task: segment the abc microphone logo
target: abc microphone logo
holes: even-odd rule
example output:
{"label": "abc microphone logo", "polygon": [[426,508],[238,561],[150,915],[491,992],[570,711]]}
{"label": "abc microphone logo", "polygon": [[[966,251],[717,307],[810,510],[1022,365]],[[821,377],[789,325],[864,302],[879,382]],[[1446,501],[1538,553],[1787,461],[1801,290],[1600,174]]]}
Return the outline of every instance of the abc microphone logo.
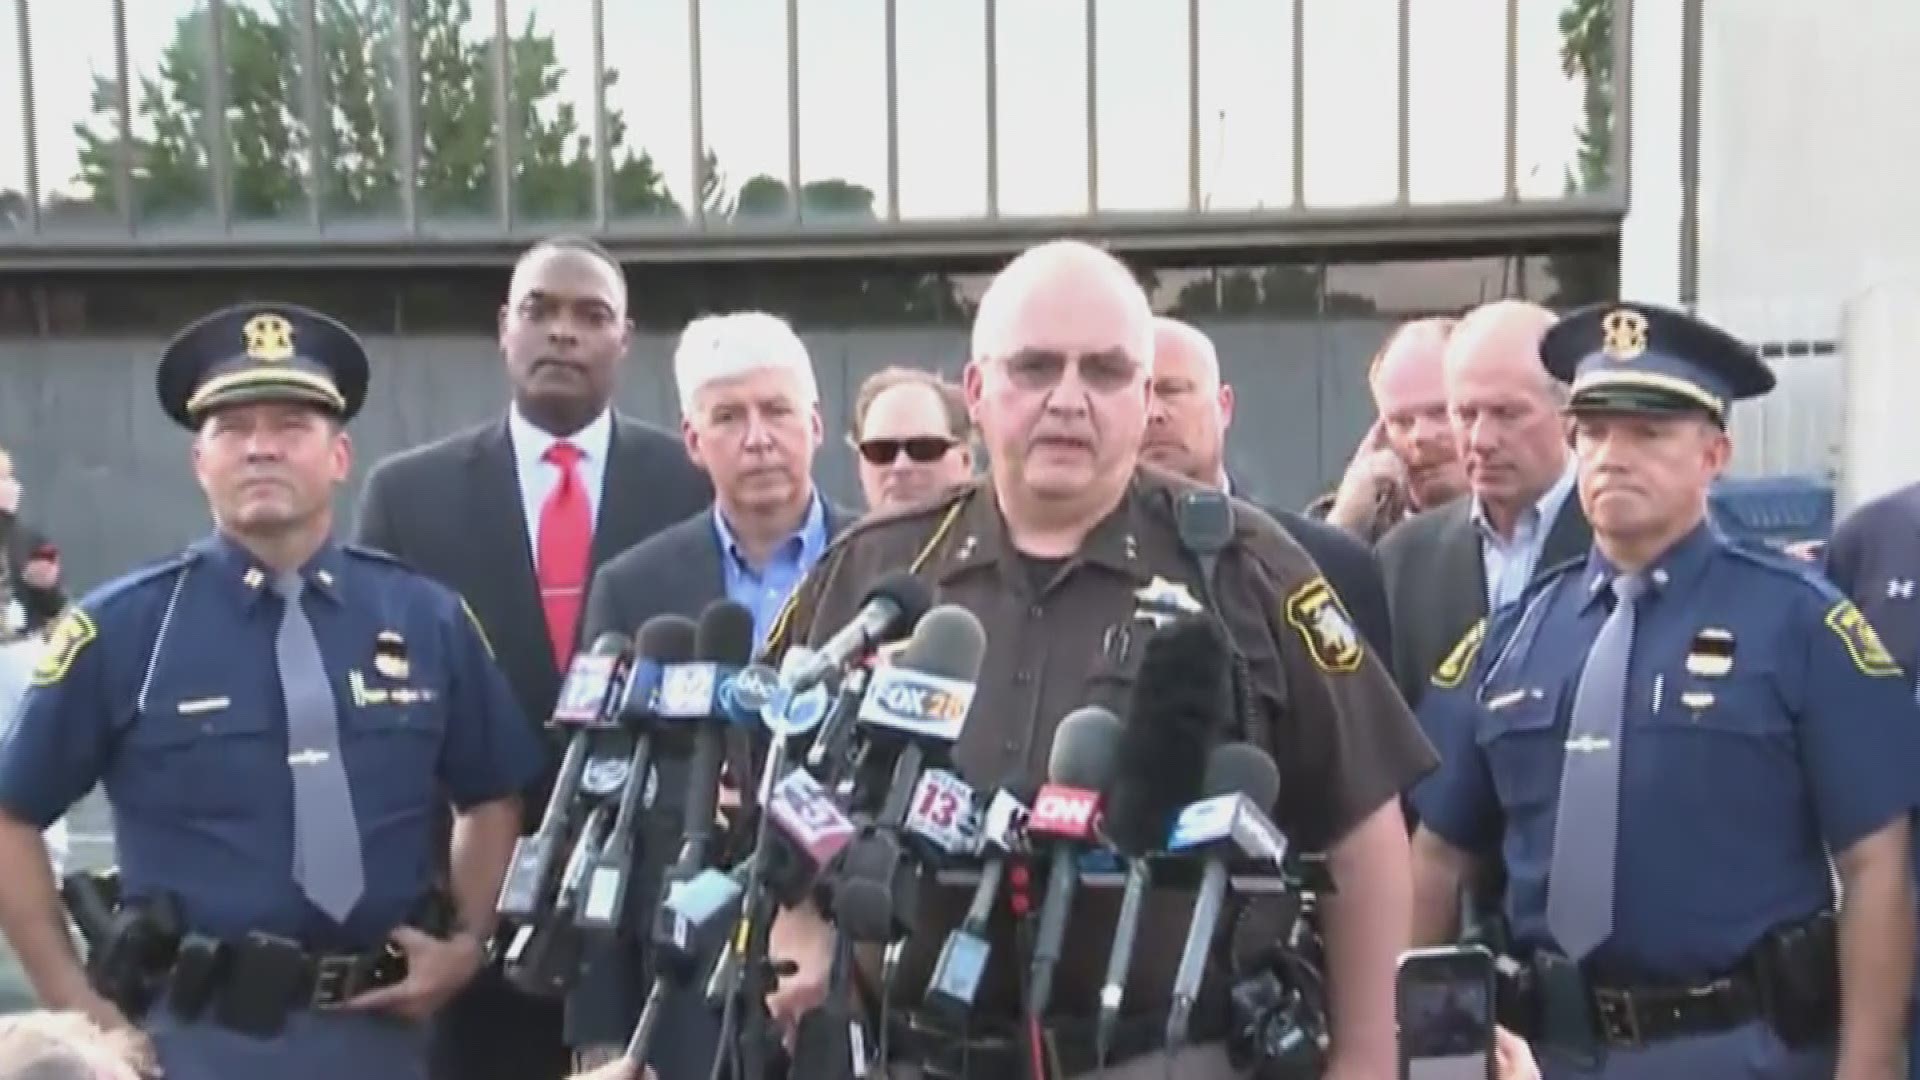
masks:
{"label": "abc microphone logo", "polygon": [[1031,815],[1030,828],[1034,831],[1053,835],[1078,838],[1091,835],[1096,827],[1098,816],[1098,794],[1092,791],[1050,785],[1041,789]]}

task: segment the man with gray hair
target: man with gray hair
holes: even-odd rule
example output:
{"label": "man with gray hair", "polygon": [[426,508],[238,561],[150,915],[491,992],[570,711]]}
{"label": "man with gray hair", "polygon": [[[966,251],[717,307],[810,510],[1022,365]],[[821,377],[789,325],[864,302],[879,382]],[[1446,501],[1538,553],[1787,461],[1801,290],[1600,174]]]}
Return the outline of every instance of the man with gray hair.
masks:
{"label": "man with gray hair", "polygon": [[1394,634],[1393,672],[1409,705],[1417,706],[1438,664],[1478,619],[1514,600],[1536,573],[1584,552],[1592,537],[1577,499],[1570,497],[1575,479],[1563,411],[1564,390],[1541,369],[1538,349],[1554,313],[1535,304],[1507,299],[1483,305],[1463,316],[1446,343],[1442,373],[1448,410],[1470,488],[1468,494],[1402,522],[1383,538],[1379,547]]}
{"label": "man with gray hair", "polygon": [[[806,346],[786,322],[768,313],[742,312],[695,319],[683,332],[673,360],[686,453],[714,484],[715,504],[615,557],[596,576],[584,617],[582,641],[608,631],[632,635],[650,618],[665,613],[695,618],[715,600],[731,599],[754,613],[756,644],[764,641],[775,614],[850,516],[827,504],[813,483],[812,466],[824,434],[816,378]],[[663,872],[677,848],[686,780],[684,761],[660,760],[659,787],[638,841],[645,856],[630,886],[625,935],[592,958],[584,979],[569,998],[568,1035],[580,1065],[597,1065],[620,1055],[640,1009],[649,974],[646,946]],[[706,1080],[717,1033],[717,1022],[697,992],[671,995],[652,1062],[662,1080]]]}
{"label": "man with gray hair", "polygon": [[[1391,981],[1411,918],[1408,850],[1396,796],[1432,767],[1434,757],[1340,602],[1304,552],[1265,515],[1242,514],[1217,558],[1200,559],[1182,543],[1175,505],[1198,486],[1140,463],[1154,369],[1154,317],[1138,282],[1111,254],[1065,240],[1027,250],[999,274],[980,302],[963,386],[987,450],[988,474],[911,511],[864,518],[805,581],[769,643],[770,654],[792,644],[818,644],[847,622],[877,579],[910,566],[932,586],[938,601],[967,608],[986,628],[986,650],[969,716],[953,749],[952,764],[976,789],[1041,781],[1064,716],[1088,704],[1124,711],[1157,616],[1215,623],[1247,660],[1240,707],[1220,705],[1222,738],[1251,741],[1278,761],[1280,799],[1267,808],[1297,846],[1327,852],[1338,890],[1326,903],[1327,957],[1334,1027],[1329,1078],[1389,1076],[1395,1059]],[[925,886],[892,981],[864,961],[868,985],[896,993],[887,1034],[895,1076],[1076,1076],[1101,1070],[1113,1080],[1210,1080],[1235,1075],[1226,1053],[1228,973],[1213,963],[1180,1045],[1166,1036],[1175,970],[1192,911],[1192,895],[1157,889],[1145,901],[1123,1012],[1108,1041],[1095,1038],[1093,1023],[1118,916],[1114,895],[1081,891],[1062,940],[1049,1002],[1022,991],[1027,956],[1008,922],[994,918],[969,1020],[963,1026],[922,1002],[944,941],[964,921],[973,889]],[[798,967],[767,1001],[775,1018],[790,1024],[826,995],[835,930],[804,905],[777,915],[770,950]],[[1227,695],[1228,645],[1215,645],[1218,678],[1199,692]],[[1249,935],[1271,944],[1274,928],[1251,909]]]}

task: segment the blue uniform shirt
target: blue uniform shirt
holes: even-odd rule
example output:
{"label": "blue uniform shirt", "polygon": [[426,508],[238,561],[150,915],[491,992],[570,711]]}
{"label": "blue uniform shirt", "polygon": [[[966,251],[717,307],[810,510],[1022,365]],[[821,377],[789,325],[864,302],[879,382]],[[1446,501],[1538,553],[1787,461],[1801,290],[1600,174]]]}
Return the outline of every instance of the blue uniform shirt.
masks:
{"label": "blue uniform shirt", "polygon": [[[1614,934],[1591,957],[1596,971],[1617,979],[1694,980],[1728,971],[1773,927],[1827,909],[1833,902],[1827,850],[1840,851],[1898,818],[1914,804],[1912,777],[1920,760],[1920,715],[1904,678],[1852,604],[1797,559],[1739,547],[1705,523],[1648,568],[1651,585],[1637,612],[1622,747]],[[1519,949],[1553,946],[1546,924],[1548,875],[1570,707],[1587,653],[1607,614],[1614,571],[1597,552],[1543,575],[1521,600],[1469,634],[1440,667],[1419,713],[1443,763],[1413,794],[1422,824],[1462,851],[1503,856],[1509,879],[1504,905]]]}
{"label": "blue uniform shirt", "polygon": [[481,633],[456,595],[380,554],[329,544],[304,568],[306,609],[334,686],[343,756],[362,843],[366,891],[343,927],[310,906],[292,880],[293,810],[287,727],[274,650],[283,604],[268,586],[271,575],[237,544],[214,535],[175,557],[107,584],[83,600],[56,631],[10,738],[0,750],[0,806],[22,821],[45,827],[101,781],[111,804],[122,880],[131,895],[170,891],[180,898],[188,928],[232,940],[253,929],[293,938],[319,950],[361,949],[379,943],[428,889],[436,865],[433,820],[437,799],[450,798],[461,809],[514,794],[537,780],[546,752],[521,715]]}

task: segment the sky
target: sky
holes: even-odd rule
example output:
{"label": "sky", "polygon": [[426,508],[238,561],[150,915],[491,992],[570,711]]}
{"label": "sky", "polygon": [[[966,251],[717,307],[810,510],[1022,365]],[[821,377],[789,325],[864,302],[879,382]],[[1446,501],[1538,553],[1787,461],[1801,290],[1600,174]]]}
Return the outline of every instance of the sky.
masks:
{"label": "sky", "polygon": [[[1095,94],[1099,209],[1182,210],[1188,198],[1188,0],[1098,0]],[[1202,198],[1213,209],[1283,208],[1293,203],[1292,13],[1286,0],[1201,0],[1199,44]],[[1004,215],[1083,213],[1088,209],[1086,0],[1003,0],[998,4],[999,204]],[[986,212],[985,0],[898,0],[900,209],[907,218],[973,217]],[[1503,195],[1505,0],[1417,0],[1411,14],[1410,188],[1416,204],[1489,200]],[[1306,0],[1305,195],[1309,207],[1381,205],[1396,197],[1396,0]],[[871,188],[881,209],[887,201],[884,0],[798,0],[801,179],[843,178]],[[758,173],[788,177],[787,0],[701,0],[705,137],[733,186]],[[607,59],[622,75],[609,97],[684,203],[693,172],[688,0],[604,0]],[[92,77],[113,72],[111,0],[30,0],[35,99],[43,191],[67,190],[77,166],[72,127],[86,116]],[[1564,0],[1520,0],[1518,152],[1522,196],[1558,197],[1574,153],[1581,89],[1559,71],[1557,14]],[[591,0],[506,0],[508,23],[551,32],[568,73],[560,92],[585,103],[591,88]],[[25,175],[18,36],[12,4],[0,4],[0,188],[22,189]],[[175,22],[197,0],[126,0],[131,64],[150,74]],[[475,0],[475,35],[494,31],[493,3]]]}

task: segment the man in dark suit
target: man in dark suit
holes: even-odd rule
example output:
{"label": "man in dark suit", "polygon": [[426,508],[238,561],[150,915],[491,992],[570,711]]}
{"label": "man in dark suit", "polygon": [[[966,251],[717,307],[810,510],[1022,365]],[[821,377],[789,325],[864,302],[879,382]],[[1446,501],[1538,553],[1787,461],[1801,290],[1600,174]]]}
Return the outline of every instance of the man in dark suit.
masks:
{"label": "man in dark suit", "polygon": [[[826,504],[812,481],[812,466],[824,433],[815,377],[805,346],[784,322],[766,313],[745,312],[697,319],[685,329],[674,359],[686,455],[709,475],[715,492],[714,504],[609,561],[595,580],[584,624],[587,637],[611,630],[633,635],[652,616],[667,614],[696,618],[709,603],[728,598],[753,612],[758,649],[791,591],[852,517]],[[647,990],[647,940],[664,870],[677,853],[686,780],[684,760],[658,760],[658,788],[641,830],[622,939],[594,952],[568,1003],[568,1034],[584,1065],[597,1066],[621,1055]],[[702,993],[673,992],[667,999],[650,1060],[660,1080],[705,1080],[711,1067],[719,1026]]]}
{"label": "man in dark suit", "polygon": [[[541,724],[551,714],[567,659],[576,646],[582,606],[593,568],[709,503],[709,485],[670,435],[611,411],[614,385],[631,340],[624,275],[613,260],[589,241],[561,238],[539,244],[521,257],[499,316],[499,338],[513,397],[505,418],[383,460],[367,478],[358,517],[358,542],[390,552],[466,597],[530,723]],[[570,1070],[560,1003],[527,998],[489,969],[441,1013],[435,1025],[432,1067],[435,1080],[556,1080]],[[544,792],[526,799],[531,828],[545,804]]]}
{"label": "man in dark suit", "polygon": [[1592,536],[1573,490],[1574,476],[1562,413],[1563,391],[1542,369],[1538,345],[1555,316],[1544,308],[1515,301],[1500,301],[1477,308],[1462,319],[1449,339],[1443,361],[1448,406],[1467,472],[1471,493],[1402,522],[1383,537],[1379,550],[1393,622],[1393,672],[1407,702],[1416,707],[1436,667],[1490,609],[1514,601],[1538,571],[1587,552]]}
{"label": "man in dark suit", "polygon": [[[1164,316],[1155,320],[1154,367],[1150,385],[1153,397],[1141,455],[1146,461],[1253,503],[1250,493],[1232,482],[1224,466],[1225,436],[1233,415],[1234,389],[1221,381],[1216,348],[1202,330]],[[1289,510],[1261,507],[1305,549],[1348,609],[1361,634],[1384,660],[1391,641],[1390,619],[1380,571],[1372,552],[1346,531]]]}

